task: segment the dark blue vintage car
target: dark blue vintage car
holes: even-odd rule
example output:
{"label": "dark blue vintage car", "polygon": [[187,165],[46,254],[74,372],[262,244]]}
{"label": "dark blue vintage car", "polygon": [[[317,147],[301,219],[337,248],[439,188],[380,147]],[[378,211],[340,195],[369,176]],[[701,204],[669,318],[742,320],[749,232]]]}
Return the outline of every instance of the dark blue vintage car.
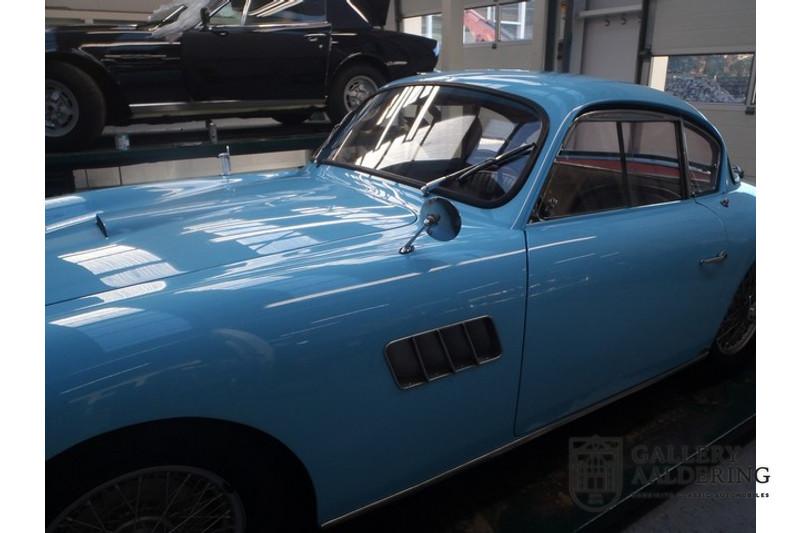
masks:
{"label": "dark blue vintage car", "polygon": [[718,131],[690,104],[641,86],[570,76],[507,71],[428,74],[387,85],[350,114],[303,169],[243,174],[88,192],[46,202],[46,309],[47,523],[51,531],[288,531],[310,523],[328,525],[509,448],[642,387],[705,356],[732,357],[753,339],[755,328],[755,188],[742,183]]}

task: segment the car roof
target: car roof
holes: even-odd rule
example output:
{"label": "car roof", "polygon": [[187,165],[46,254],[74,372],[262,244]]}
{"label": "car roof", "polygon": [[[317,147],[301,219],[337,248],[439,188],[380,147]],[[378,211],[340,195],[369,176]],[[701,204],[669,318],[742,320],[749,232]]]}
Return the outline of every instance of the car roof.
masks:
{"label": "car roof", "polygon": [[400,80],[390,85],[423,81],[429,83],[454,83],[492,89],[530,100],[543,107],[552,121],[560,121],[567,117],[571,112],[589,107],[613,104],[641,104],[694,117],[706,125],[710,125],[703,115],[688,103],[663,91],[632,83],[608,80],[575,74],[540,72],[511,69],[490,69],[488,70],[467,70],[448,72],[434,72]]}

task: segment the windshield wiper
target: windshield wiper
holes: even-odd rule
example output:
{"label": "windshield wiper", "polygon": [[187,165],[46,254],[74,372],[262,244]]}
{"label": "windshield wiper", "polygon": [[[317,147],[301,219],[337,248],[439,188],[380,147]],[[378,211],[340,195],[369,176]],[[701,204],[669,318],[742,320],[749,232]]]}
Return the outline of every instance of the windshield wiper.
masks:
{"label": "windshield wiper", "polygon": [[534,149],[536,146],[536,142],[530,142],[496,156],[492,157],[460,170],[433,180],[424,185],[420,189],[424,197],[450,180],[455,179],[460,182],[467,178],[488,167],[504,164],[517,158]]}

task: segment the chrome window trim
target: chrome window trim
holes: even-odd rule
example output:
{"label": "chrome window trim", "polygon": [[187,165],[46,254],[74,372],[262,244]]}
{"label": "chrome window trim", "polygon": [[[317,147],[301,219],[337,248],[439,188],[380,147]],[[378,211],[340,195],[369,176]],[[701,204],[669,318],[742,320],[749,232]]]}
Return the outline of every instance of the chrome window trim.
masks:
{"label": "chrome window trim", "polygon": [[[671,200],[639,206],[628,206],[575,214],[569,214],[555,217],[543,218],[539,215],[542,196],[550,180],[551,163],[543,184],[538,194],[526,225],[592,215],[660,205],[670,205],[683,201],[720,192],[720,168],[723,146],[723,142],[704,127],[676,113],[646,108],[618,108],[610,107],[606,109],[594,109],[583,113],[574,119],[563,139],[556,155],[560,154],[565,142],[576,125],[583,120],[602,122],[674,122],[676,126],[676,139],[678,151],[678,162],[681,173],[682,198],[678,200]],[[718,149],[717,160],[717,179],[715,188],[700,195],[691,195],[690,188],[688,166],[689,162],[686,151],[686,141],[684,128],[688,126],[692,128],[715,143]],[[624,161],[624,152],[621,156]]]}
{"label": "chrome window trim", "polygon": [[[681,120],[681,132],[685,164],[685,170],[686,186],[690,197],[697,198],[714,194],[720,191],[721,177],[722,145],[716,138],[704,129],[685,120]],[[715,186],[711,189],[702,193],[696,194],[691,191],[691,179],[689,175],[690,167],[690,163],[686,133],[687,128],[693,130],[716,148],[716,157],[713,163],[715,176]]]}

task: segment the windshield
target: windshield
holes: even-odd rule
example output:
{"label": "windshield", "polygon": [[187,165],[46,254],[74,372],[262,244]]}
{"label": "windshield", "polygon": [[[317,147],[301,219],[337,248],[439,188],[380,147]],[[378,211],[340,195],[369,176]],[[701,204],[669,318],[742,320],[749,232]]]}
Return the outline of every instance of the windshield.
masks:
{"label": "windshield", "polygon": [[[368,101],[319,154],[323,162],[358,168],[418,186],[532,142],[537,142],[542,131],[542,117],[533,108],[513,100],[476,89],[439,85],[412,85],[380,92]],[[494,168],[482,170],[470,179],[462,181],[454,180],[442,185],[441,190],[450,192],[465,201],[496,202],[512,192],[529,162],[530,157],[523,157]]]}
{"label": "windshield", "polygon": [[168,2],[155,9],[148,19],[148,22],[142,27],[153,31],[165,35],[184,31],[193,27],[201,21],[200,12],[203,7],[212,10],[222,3],[221,0],[182,0]]}

